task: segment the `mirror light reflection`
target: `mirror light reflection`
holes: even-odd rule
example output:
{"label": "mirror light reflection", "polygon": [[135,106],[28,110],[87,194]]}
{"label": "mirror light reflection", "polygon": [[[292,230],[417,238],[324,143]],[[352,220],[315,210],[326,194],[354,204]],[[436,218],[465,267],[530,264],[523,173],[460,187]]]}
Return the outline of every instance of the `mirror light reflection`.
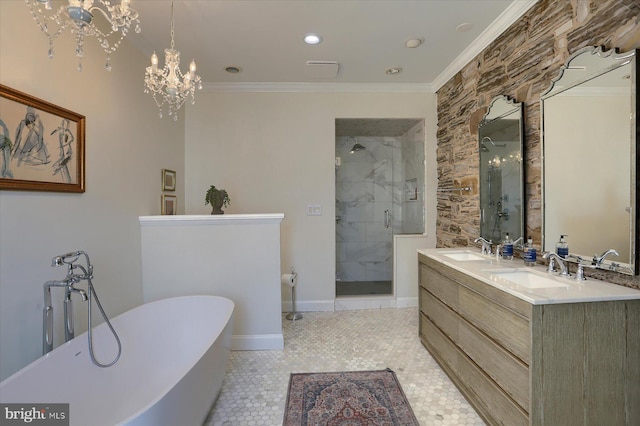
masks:
{"label": "mirror light reflection", "polygon": [[635,81],[635,52],[619,54],[611,50],[606,52],[599,48],[589,47],[581,50],[571,57],[561,72],[561,76],[542,97],[543,125],[544,209],[543,242],[545,251],[553,251],[561,235],[568,235],[569,252],[578,254],[589,263],[591,259],[609,249],[615,249],[620,256],[611,256],[601,267],[629,274],[637,273],[637,264],[634,260],[636,238],[636,164]]}
{"label": "mirror light reflection", "polygon": [[516,103],[503,95],[492,100],[486,115],[479,124],[480,180],[480,201],[481,215],[480,235],[486,239],[498,243],[505,239],[507,233],[514,240],[524,235],[523,181],[522,156],[523,141],[522,136],[522,103]]}

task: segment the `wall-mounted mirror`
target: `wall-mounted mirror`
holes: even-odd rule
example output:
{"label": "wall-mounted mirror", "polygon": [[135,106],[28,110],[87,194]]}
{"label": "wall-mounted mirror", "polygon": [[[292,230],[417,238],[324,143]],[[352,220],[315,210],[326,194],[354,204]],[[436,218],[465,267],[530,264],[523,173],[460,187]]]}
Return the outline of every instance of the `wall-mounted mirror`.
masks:
{"label": "wall-mounted mirror", "polygon": [[480,191],[480,200],[481,216],[480,235],[486,239],[498,243],[504,239],[507,232],[513,240],[524,236],[524,208],[523,185],[524,179],[522,163],[523,153],[523,114],[522,103],[516,103],[507,97],[501,96],[493,99],[485,116],[479,125]]}
{"label": "wall-mounted mirror", "polygon": [[[571,56],[550,89],[541,96],[542,122],[543,190],[543,249],[553,252],[560,235],[568,235],[569,252],[579,255],[593,266],[629,274],[638,274],[638,236],[637,232],[638,184],[637,146],[639,129],[636,117],[638,113],[636,51],[620,53],[614,50],[605,51],[598,47],[586,47]],[[601,264],[594,260],[608,249],[615,249],[619,256],[611,255]]]}

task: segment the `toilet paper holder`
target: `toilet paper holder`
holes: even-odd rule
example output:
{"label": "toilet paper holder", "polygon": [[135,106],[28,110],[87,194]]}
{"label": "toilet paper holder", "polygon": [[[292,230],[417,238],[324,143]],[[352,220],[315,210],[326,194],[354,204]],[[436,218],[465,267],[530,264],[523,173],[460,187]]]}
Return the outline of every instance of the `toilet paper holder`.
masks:
{"label": "toilet paper holder", "polygon": [[291,273],[286,275],[282,275],[282,282],[286,281],[291,288],[292,311],[286,315],[286,319],[293,321],[296,320],[302,319],[303,317],[301,313],[296,312],[295,297],[295,289],[296,287],[298,274],[295,271],[293,267],[291,267]]}

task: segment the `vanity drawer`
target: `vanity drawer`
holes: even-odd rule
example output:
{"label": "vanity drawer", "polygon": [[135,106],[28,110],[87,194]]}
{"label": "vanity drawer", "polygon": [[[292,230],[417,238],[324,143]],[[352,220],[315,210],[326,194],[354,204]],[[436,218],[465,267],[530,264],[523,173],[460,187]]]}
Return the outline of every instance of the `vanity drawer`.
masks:
{"label": "vanity drawer", "polygon": [[421,327],[423,331],[421,338],[424,345],[450,378],[488,424],[499,424],[512,426],[529,425],[528,417],[526,412],[500,389],[498,385],[489,377],[444,334],[426,316],[421,314]]}
{"label": "vanity drawer", "polygon": [[439,273],[428,266],[420,263],[421,272],[420,276],[421,280],[419,284],[439,299],[445,304],[455,310],[458,305],[458,285],[454,282]]}
{"label": "vanity drawer", "polygon": [[529,370],[527,366],[514,356],[463,319],[423,288],[420,288],[420,310],[435,326],[459,347],[512,397],[524,410],[528,412],[529,402]]}
{"label": "vanity drawer", "polygon": [[529,383],[529,368],[510,353],[464,320],[459,319],[457,333],[458,337],[457,343],[460,348],[518,404],[523,410],[528,412],[530,396]]}
{"label": "vanity drawer", "polygon": [[474,363],[465,356],[461,355],[458,363],[459,383],[461,383],[460,387],[467,398],[473,398],[474,407],[490,425],[525,426],[529,426],[529,418],[527,413],[517,404],[503,392],[501,388],[492,380]]}
{"label": "vanity drawer", "polygon": [[500,344],[507,350],[523,361],[526,365],[530,365],[531,357],[531,342],[530,321],[518,314],[488,299],[481,295],[461,286],[458,290],[459,313],[469,322]]}
{"label": "vanity drawer", "polygon": [[424,315],[425,315],[449,337],[456,343],[458,340],[458,324],[459,318],[457,314],[441,302],[424,288],[421,288],[420,309]]}
{"label": "vanity drawer", "polygon": [[426,316],[421,314],[420,316],[421,326],[423,333],[420,338],[423,344],[429,351],[433,355],[436,360],[450,376],[452,379],[451,374],[457,374],[458,370],[457,366],[458,362],[458,350],[448,337],[437,328]]}

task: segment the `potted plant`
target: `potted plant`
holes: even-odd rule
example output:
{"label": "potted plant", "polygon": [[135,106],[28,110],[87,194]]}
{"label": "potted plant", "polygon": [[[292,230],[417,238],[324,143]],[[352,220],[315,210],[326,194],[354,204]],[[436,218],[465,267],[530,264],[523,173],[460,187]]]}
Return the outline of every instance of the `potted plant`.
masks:
{"label": "potted plant", "polygon": [[222,207],[227,207],[230,203],[230,199],[226,190],[222,189],[218,189],[212,184],[207,191],[205,197],[205,205],[212,205],[212,210],[211,214],[224,214]]}

